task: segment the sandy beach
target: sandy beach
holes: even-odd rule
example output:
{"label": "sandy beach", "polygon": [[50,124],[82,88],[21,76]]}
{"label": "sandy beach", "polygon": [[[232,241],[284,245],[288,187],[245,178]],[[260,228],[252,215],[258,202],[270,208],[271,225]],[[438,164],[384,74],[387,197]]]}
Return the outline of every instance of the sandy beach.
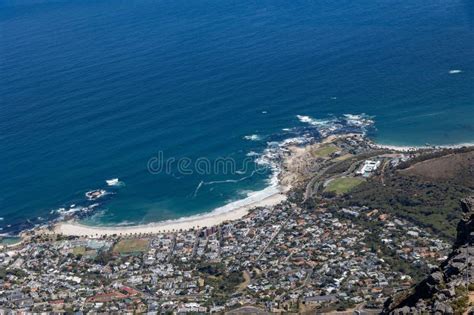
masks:
{"label": "sandy beach", "polygon": [[141,225],[131,226],[88,226],[73,220],[57,223],[54,227],[54,232],[58,234],[80,236],[97,236],[118,234],[163,233],[172,231],[187,230],[194,228],[215,226],[227,221],[237,220],[246,216],[251,209],[258,207],[273,207],[286,199],[286,194],[294,184],[300,180],[302,175],[298,167],[311,153],[311,150],[325,144],[333,141],[341,136],[329,136],[319,143],[303,147],[293,146],[288,147],[289,153],[282,161],[282,170],[278,177],[278,184],[273,185],[261,191],[254,193],[248,197],[217,209],[209,213],[177,219]]}
{"label": "sandy beach", "polygon": [[[274,179],[279,181],[260,191],[254,192],[244,199],[236,201],[232,203],[216,209],[211,212],[177,219],[140,225],[130,226],[90,226],[82,224],[78,221],[72,220],[57,223],[53,229],[55,233],[73,236],[92,236],[138,234],[155,233],[163,233],[172,231],[189,230],[194,228],[215,226],[227,221],[237,220],[246,216],[251,209],[258,207],[272,207],[287,199],[286,194],[298,179],[297,168],[288,167],[305,158],[311,145],[303,148],[296,146],[288,147],[290,154],[284,157],[282,163],[284,166],[281,173],[276,173]],[[335,137],[327,137],[322,143],[335,139]]]}
{"label": "sandy beach", "polygon": [[236,220],[241,218],[248,214],[251,209],[258,207],[268,207],[276,205],[285,200],[286,196],[281,189],[275,189],[274,193],[263,199],[249,203],[228,211],[219,212],[215,211],[205,214],[178,219],[142,225],[123,227],[124,226],[117,227],[87,226],[74,221],[61,222],[55,225],[54,230],[58,234],[78,236],[98,236],[118,234],[117,235],[148,233],[161,233],[173,231],[186,230],[199,227],[208,227],[218,225],[224,222]]}
{"label": "sandy beach", "polygon": [[273,207],[286,199],[286,194],[292,186],[297,185],[305,176],[300,168],[310,156],[313,150],[323,145],[331,142],[341,137],[351,137],[355,134],[346,134],[344,135],[333,135],[326,138],[320,142],[302,147],[295,145],[291,145],[287,147],[289,154],[283,157],[281,173],[274,175],[278,175],[278,183],[250,195],[246,198],[232,203],[216,209],[211,212],[178,219],[133,226],[89,226],[73,220],[57,223],[54,227],[54,232],[59,234],[81,236],[109,235],[118,234],[161,233],[173,231],[186,230],[201,227],[208,227],[218,225],[224,222],[229,221],[237,220],[246,216],[251,209],[258,207]]}

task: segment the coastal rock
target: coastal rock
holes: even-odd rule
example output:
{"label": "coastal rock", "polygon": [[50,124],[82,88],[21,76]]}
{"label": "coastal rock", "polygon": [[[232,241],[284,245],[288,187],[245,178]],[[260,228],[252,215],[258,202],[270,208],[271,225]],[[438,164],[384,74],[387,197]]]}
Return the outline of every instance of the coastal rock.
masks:
{"label": "coastal rock", "polygon": [[474,261],[474,196],[472,196],[461,200],[461,208],[463,212],[463,217],[458,224],[457,229],[457,236],[451,253],[447,259],[440,265],[439,269],[431,273],[426,279],[422,281],[409,292],[401,295],[392,297],[386,301],[382,314],[413,314],[417,313],[442,314],[464,313],[466,303],[460,303],[460,301],[466,301],[468,293],[467,287],[474,282],[474,271],[472,267],[472,261]]}

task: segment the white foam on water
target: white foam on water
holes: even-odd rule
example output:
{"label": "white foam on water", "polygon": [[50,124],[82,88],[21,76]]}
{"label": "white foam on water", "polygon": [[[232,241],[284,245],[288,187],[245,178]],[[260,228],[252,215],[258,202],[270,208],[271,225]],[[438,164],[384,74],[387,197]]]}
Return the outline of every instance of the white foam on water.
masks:
{"label": "white foam on water", "polygon": [[253,135],[247,135],[243,137],[245,140],[254,141],[259,141],[261,140],[261,136],[260,136],[256,134],[251,134]]}
{"label": "white foam on water", "polygon": [[365,128],[372,126],[374,123],[373,118],[365,114],[361,114],[355,115],[357,114],[345,114],[343,115],[348,125],[356,127]]}
{"label": "white foam on water", "polygon": [[373,117],[372,117],[363,113],[361,114],[345,114],[340,117],[335,117],[328,119],[316,119],[309,116],[297,115],[297,117],[300,121],[300,122],[308,124],[316,129],[322,137],[326,137],[330,135],[342,132],[347,128],[356,129],[350,132],[359,132],[363,134],[367,132],[368,128],[374,125]]}
{"label": "white foam on water", "polygon": [[[231,179],[212,181],[205,181],[201,180],[195,190],[193,194],[193,198],[197,196],[198,193],[202,186],[216,185],[221,184],[236,183],[241,182],[248,179],[252,177],[256,174],[257,170],[254,170],[250,175],[246,176],[236,179]],[[236,171],[237,174],[244,174],[245,172],[240,171]]]}
{"label": "white foam on water", "polygon": [[114,178],[112,179],[106,180],[107,185],[110,186],[117,186],[121,185],[121,183],[118,178]]}
{"label": "white foam on water", "polygon": [[309,116],[302,115],[298,115],[296,116],[300,121],[300,122],[309,124],[315,126],[325,126],[331,123],[332,121],[333,120],[328,120],[316,119]]}
{"label": "white foam on water", "polygon": [[454,70],[450,70],[449,73],[450,74],[457,74],[462,73],[462,70],[458,69],[452,69]]}
{"label": "white foam on water", "polygon": [[340,130],[344,127],[340,119],[335,118],[325,119],[316,119],[309,116],[303,115],[299,115],[295,116],[300,120],[300,122],[308,124],[311,126],[315,127],[322,137],[327,137],[327,136],[336,132]]}
{"label": "white foam on water", "polygon": [[51,214],[57,214],[61,216],[65,216],[73,214],[83,212],[81,213],[86,213],[90,212],[100,205],[99,203],[94,203],[94,204],[87,206],[79,206],[71,205],[71,207],[66,209],[67,208],[62,207],[55,210],[50,211]]}

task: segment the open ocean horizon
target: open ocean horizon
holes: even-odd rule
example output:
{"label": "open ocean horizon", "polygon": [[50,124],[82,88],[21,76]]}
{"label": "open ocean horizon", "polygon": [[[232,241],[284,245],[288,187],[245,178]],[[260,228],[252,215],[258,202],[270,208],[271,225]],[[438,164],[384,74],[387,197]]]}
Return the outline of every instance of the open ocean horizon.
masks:
{"label": "open ocean horizon", "polygon": [[[110,192],[83,222],[95,225],[124,225],[143,224],[201,214],[253,195],[269,187],[273,169],[257,173],[258,162],[272,145],[289,139],[318,138],[326,133],[357,129],[379,144],[410,146],[474,143],[474,2],[469,0],[423,1],[410,0],[358,1],[259,1],[175,0],[111,1],[0,0],[0,156],[0,233],[11,234],[58,217],[61,212],[90,205],[83,194],[93,189],[104,189]],[[257,162],[236,172],[182,173],[175,164],[166,172],[150,172],[150,162],[158,156],[168,159],[207,160],[213,162],[220,158],[228,158],[241,165],[250,158]],[[118,178],[124,184],[110,188],[104,180]]]}

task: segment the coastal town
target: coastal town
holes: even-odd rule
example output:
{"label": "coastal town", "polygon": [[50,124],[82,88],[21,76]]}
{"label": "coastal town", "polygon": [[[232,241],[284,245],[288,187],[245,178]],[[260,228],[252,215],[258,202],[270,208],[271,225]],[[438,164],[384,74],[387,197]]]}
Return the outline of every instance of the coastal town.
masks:
{"label": "coastal town", "polygon": [[375,175],[384,182],[383,173],[419,156],[419,152],[404,153],[374,147],[359,135],[334,138],[306,149],[294,148],[284,152],[292,159],[286,159],[281,180],[294,187],[286,193],[289,197],[275,205],[253,207],[241,217],[211,226],[198,226],[155,233],[134,231],[127,233],[107,231],[81,235],[59,233],[53,225],[24,233],[22,243],[3,247],[0,253],[0,310],[7,313],[11,311],[40,312],[68,312],[193,313],[320,313],[341,312],[375,314],[381,313],[388,298],[413,286],[429,272],[448,258],[452,244],[432,231],[392,212],[390,208],[377,208],[366,206],[344,206],[338,200],[338,196],[343,196]]}

